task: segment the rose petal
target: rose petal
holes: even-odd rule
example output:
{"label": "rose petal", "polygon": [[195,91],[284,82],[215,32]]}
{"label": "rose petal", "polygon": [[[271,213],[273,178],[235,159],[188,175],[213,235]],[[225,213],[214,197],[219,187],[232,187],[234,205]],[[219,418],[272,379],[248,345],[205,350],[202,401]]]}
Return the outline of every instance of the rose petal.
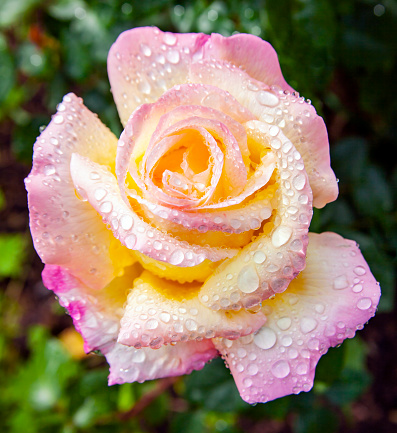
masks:
{"label": "rose petal", "polygon": [[61,265],[66,267],[76,276],[92,287],[103,287],[119,272],[123,265],[131,262],[127,249],[124,253],[122,247],[118,248],[118,258],[115,262],[110,256],[109,251],[113,243],[113,236],[103,225],[101,219],[88,203],[78,200],[70,174],[70,162],[71,154],[76,151],[104,165],[115,160],[117,139],[100,121],[97,116],[90,112],[74,94],[64,96],[63,102],[58,106],[58,112],[36,141],[34,149],[33,168],[26,181],[30,214],[30,226],[35,248],[44,263]]}
{"label": "rose petal", "polygon": [[154,27],[144,27],[130,30],[121,34],[111,48],[108,57],[108,73],[112,91],[122,123],[126,125],[129,117],[136,108],[143,103],[156,101],[165,91],[178,84],[186,83],[189,65],[193,59],[202,57],[202,48],[209,36],[202,34],[179,34],[165,33]]}
{"label": "rose petal", "polygon": [[194,340],[199,341],[204,338],[211,338],[221,336],[231,339],[250,334],[263,325],[265,320],[264,316],[260,313],[255,314],[242,310],[238,312],[230,311],[213,311],[201,304],[197,297],[201,284],[197,283],[181,285],[175,282],[167,281],[155,276],[148,272],[144,272],[140,277],[134,281],[134,286],[128,297],[124,316],[121,320],[121,327],[118,342],[129,346],[158,348],[163,345],[183,341]]}
{"label": "rose petal", "polygon": [[68,311],[72,317],[76,328],[84,338],[86,351],[99,350],[105,355],[110,365],[109,385],[120,383],[149,380],[164,377],[188,374],[192,371],[201,369],[210,360],[218,355],[211,340],[188,342],[171,346],[165,346],[157,350],[149,348],[136,349],[116,343],[117,336],[119,331],[119,322],[127,296],[128,283],[134,280],[139,274],[139,269],[134,266],[128,268],[124,276],[114,279],[103,291],[94,291],[75,278],[63,268],[46,264],[43,274],[43,280],[46,286],[57,294],[61,303]]}
{"label": "rose petal", "polygon": [[210,40],[208,40],[204,46],[204,59],[213,59],[224,60],[243,70],[251,77],[270,86],[273,85],[278,85],[284,90],[294,91],[288,84],[283,77],[279,63],[277,54],[273,47],[267,42],[256,36],[247,34],[237,34],[230,37],[224,37],[219,34],[212,34]]}
{"label": "rose petal", "polygon": [[189,374],[194,370],[199,370],[203,368],[208,361],[218,356],[218,352],[213,345],[212,340],[203,340],[199,342],[195,341],[190,341],[174,345],[164,346],[156,350],[149,348],[136,349],[132,347],[125,346],[117,343],[107,349],[103,352],[110,366],[109,385],[120,384],[127,382],[141,382],[165,377],[169,377]]}
{"label": "rose petal", "polygon": [[276,126],[257,121],[250,121],[246,123],[247,136],[255,142],[270,146],[276,159],[276,184],[278,188],[278,194],[275,199],[273,215],[271,219],[263,228],[255,240],[243,248],[238,255],[222,264],[214,275],[206,280],[200,292],[200,300],[211,308],[227,308],[231,305],[237,303],[243,307],[248,308],[258,304],[263,300],[286,289],[289,283],[305,267],[305,255],[307,244],[307,235],[312,213],[312,194],[302,159],[293,145]]}
{"label": "rose petal", "polygon": [[327,132],[322,118],[317,115],[314,107],[297,94],[285,93],[278,87],[270,88],[267,82],[262,83],[253,79],[246,73],[230,64],[212,60],[203,60],[192,64],[190,71],[190,81],[198,82],[215,86],[229,92],[258,119],[270,125],[274,125],[282,129],[284,134],[291,140],[303,158],[313,192],[313,205],[320,208],[337,198],[338,192],[337,180],[330,166],[329,147]]}
{"label": "rose petal", "polygon": [[[235,255],[237,251],[230,248],[206,248],[180,241],[150,225],[145,222],[122,200],[117,181],[113,174],[104,167],[74,153],[71,162],[71,172],[74,184],[78,190],[84,191],[88,201],[102,217],[104,222],[109,225],[115,238],[129,249],[138,251],[158,260],[181,266],[195,266],[207,259],[215,262]],[[93,179],[90,175],[93,171],[99,175]],[[160,248],[154,248],[155,241],[159,244]]]}
{"label": "rose petal", "polygon": [[215,345],[226,358],[243,399],[250,403],[264,402],[293,393],[310,390],[313,384],[315,367],[320,357],[332,346],[337,346],[346,338],[351,338],[374,315],[380,296],[379,287],[354,241],[346,240],[334,233],[309,234],[310,241],[307,253],[307,266],[297,279],[293,280],[288,287],[288,291],[264,302],[262,309],[268,319],[266,325],[252,336],[233,341],[217,339]]}

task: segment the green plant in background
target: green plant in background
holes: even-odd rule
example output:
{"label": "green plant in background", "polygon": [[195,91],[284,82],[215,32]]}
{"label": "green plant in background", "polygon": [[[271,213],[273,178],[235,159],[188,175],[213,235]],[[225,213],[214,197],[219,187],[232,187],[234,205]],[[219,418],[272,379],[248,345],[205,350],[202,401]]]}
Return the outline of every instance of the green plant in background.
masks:
{"label": "green plant in background", "polygon": [[[155,25],[164,30],[187,32],[218,32],[227,36],[237,31],[255,34],[271,42],[278,52],[285,79],[313,103],[326,120],[330,136],[333,167],[340,180],[340,199],[314,214],[312,230],[319,232],[329,230],[357,240],[382,288],[380,311],[387,313],[394,309],[397,232],[397,170],[392,156],[396,149],[395,130],[397,111],[395,93],[397,31],[396,2],[339,0],[237,1],[175,1],[155,0],[147,2],[62,0],[3,0],[0,10],[0,107],[1,170],[13,164],[21,169],[20,182],[31,164],[32,144],[65,92],[71,89],[83,97],[85,104],[119,136],[121,129],[106,75],[107,51],[121,31],[137,26]],[[1,294],[0,360],[2,367],[0,406],[0,430],[13,432],[151,432],[155,431],[228,432],[255,431],[262,425],[274,426],[274,431],[313,432],[337,432],[345,426],[355,427],[353,407],[372,383],[367,367],[368,343],[357,338],[331,350],[319,363],[313,391],[252,407],[242,402],[231,378],[219,359],[188,377],[165,383],[158,382],[107,387],[107,369],[99,356],[75,360],[57,337],[62,329],[70,325],[55,308],[49,317],[27,317],[27,312],[41,302],[51,302],[39,281],[38,262],[33,262],[32,248],[26,236],[26,214],[7,181],[6,176],[0,176],[0,280],[4,289]],[[15,215],[22,215],[25,222],[16,224]],[[135,404],[138,412],[132,414],[128,412]],[[166,386],[171,392],[161,392]]]}

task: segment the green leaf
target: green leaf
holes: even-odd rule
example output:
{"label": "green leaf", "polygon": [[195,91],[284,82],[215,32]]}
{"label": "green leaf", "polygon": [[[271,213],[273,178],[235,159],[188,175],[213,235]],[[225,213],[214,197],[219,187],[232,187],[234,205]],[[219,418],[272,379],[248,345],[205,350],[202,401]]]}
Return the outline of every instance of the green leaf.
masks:
{"label": "green leaf", "polygon": [[1,253],[0,268],[0,278],[10,277],[17,278],[21,274],[22,270],[22,266],[26,256],[26,247],[27,243],[25,237],[21,234],[14,234],[10,235],[2,234],[0,236],[0,249]]}

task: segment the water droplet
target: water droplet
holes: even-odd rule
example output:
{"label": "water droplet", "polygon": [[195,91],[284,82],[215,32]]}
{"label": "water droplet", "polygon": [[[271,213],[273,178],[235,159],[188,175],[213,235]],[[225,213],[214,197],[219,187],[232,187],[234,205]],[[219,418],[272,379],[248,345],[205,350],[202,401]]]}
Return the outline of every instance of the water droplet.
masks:
{"label": "water droplet", "polygon": [[126,231],[131,229],[133,225],[133,219],[131,215],[125,214],[121,216],[120,221],[121,227]]}
{"label": "water droplet", "polygon": [[260,281],[257,273],[254,267],[250,266],[244,266],[241,270],[237,278],[237,284],[240,290],[245,293],[251,293],[255,291],[259,286]]}
{"label": "water droplet", "polygon": [[198,327],[196,322],[195,321],[191,319],[187,319],[185,323],[185,326],[188,331],[196,331]]}
{"label": "water droplet", "polygon": [[290,328],[292,321],[290,317],[282,317],[277,321],[277,325],[280,329],[284,331]]}
{"label": "water droplet", "polygon": [[97,188],[94,193],[94,197],[97,201],[101,201],[107,194],[107,191],[105,189],[101,188]]}
{"label": "water droplet", "polygon": [[163,42],[168,45],[171,46],[175,45],[177,41],[177,36],[171,33],[165,33],[163,36]]}
{"label": "water droplet", "polygon": [[46,165],[44,168],[44,173],[47,177],[48,176],[52,175],[56,173],[56,170],[54,166],[52,165]]}
{"label": "water droplet", "polygon": [[64,117],[61,115],[56,115],[53,120],[55,124],[62,124],[64,121]]}
{"label": "water droplet", "polygon": [[361,284],[358,284],[354,285],[352,289],[354,291],[352,292],[358,293],[362,291],[363,289],[363,285]]}
{"label": "water droplet", "polygon": [[149,330],[153,330],[157,328],[158,326],[158,321],[155,319],[149,319],[145,324],[145,328]]}
{"label": "water droplet", "polygon": [[257,99],[260,104],[263,105],[267,106],[272,107],[276,106],[279,102],[279,98],[277,96],[270,92],[266,91],[261,91],[257,93]]}
{"label": "water droplet", "polygon": [[111,212],[113,207],[111,202],[103,202],[100,207],[100,212],[106,214]]}
{"label": "water droplet", "polygon": [[136,243],[136,236],[133,234],[131,234],[125,238],[125,244],[128,249],[133,249]]}
{"label": "water droplet", "polygon": [[308,370],[308,367],[306,363],[302,362],[298,364],[296,368],[296,371],[298,375],[303,375],[307,374]]}
{"label": "water droplet", "polygon": [[275,247],[279,247],[287,243],[289,240],[292,234],[292,230],[290,227],[281,225],[280,226],[276,228],[272,235],[272,243]]}
{"label": "water droplet", "polygon": [[357,308],[359,308],[361,310],[365,310],[369,309],[372,305],[372,301],[370,298],[366,297],[362,298],[357,302]]}
{"label": "water droplet", "polygon": [[294,177],[292,182],[294,187],[299,191],[303,189],[306,183],[306,179],[304,175],[302,174],[300,174]]}
{"label": "water droplet", "polygon": [[147,57],[150,57],[152,52],[150,48],[150,47],[145,44],[142,43],[140,46],[140,49],[143,55]]}
{"label": "water droplet", "polygon": [[164,323],[168,323],[170,321],[171,317],[171,315],[170,314],[166,312],[161,312],[159,316],[160,320],[164,322]]}
{"label": "water droplet", "polygon": [[357,266],[358,267],[354,268],[354,271],[353,272],[357,275],[361,276],[365,274],[366,272],[365,268],[361,266]]}
{"label": "water droplet", "polygon": [[170,264],[174,265],[178,265],[182,263],[184,259],[184,253],[180,250],[175,250],[171,255],[169,261]]}
{"label": "water droplet", "polygon": [[247,373],[252,376],[256,375],[257,374],[259,370],[257,365],[255,364],[249,364],[247,368]]}
{"label": "water droplet", "polygon": [[168,61],[173,64],[177,64],[178,63],[180,59],[180,55],[178,51],[174,50],[170,51],[169,51],[166,55]]}
{"label": "water droplet", "polygon": [[144,80],[138,84],[138,90],[144,94],[145,94],[149,95],[151,91],[151,86],[148,81]]}
{"label": "water droplet", "polygon": [[290,372],[290,367],[287,361],[283,360],[281,360],[276,362],[272,365],[271,370],[272,374],[277,378],[281,379],[287,377]]}
{"label": "water droplet", "polygon": [[264,252],[260,250],[254,253],[253,259],[256,264],[261,264],[266,260],[266,256]]}
{"label": "water droplet", "polygon": [[250,378],[246,377],[247,378],[244,378],[243,382],[244,386],[249,387],[253,384],[252,380]]}
{"label": "water droplet", "polygon": [[308,317],[303,317],[301,320],[300,325],[301,331],[306,334],[314,330],[317,326],[317,322],[314,318]]}
{"label": "water droplet", "polygon": [[255,334],[254,339],[254,343],[260,348],[266,350],[271,348],[275,345],[277,338],[276,334],[271,328],[264,326]]}
{"label": "water droplet", "polygon": [[347,286],[348,288],[348,283],[346,275],[341,275],[337,277],[336,277],[333,284],[333,288],[336,290],[341,290],[346,288]]}

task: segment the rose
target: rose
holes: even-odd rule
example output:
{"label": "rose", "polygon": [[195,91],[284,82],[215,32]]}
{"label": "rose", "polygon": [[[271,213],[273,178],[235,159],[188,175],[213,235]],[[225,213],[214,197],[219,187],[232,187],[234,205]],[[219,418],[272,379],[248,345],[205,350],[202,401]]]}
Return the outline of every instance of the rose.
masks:
{"label": "rose", "polygon": [[110,50],[108,64],[111,87],[125,129],[119,140],[72,94],[66,95],[48,127],[42,132],[35,145],[32,172],[25,182],[29,194],[30,224],[35,247],[46,266],[42,274],[45,285],[59,296],[60,303],[66,307],[84,338],[86,351],[101,350],[110,364],[109,384],[137,381],[182,374],[202,368],[206,362],[221,353],[230,369],[244,401],[261,402],[312,388],[315,365],[322,354],[356,332],[374,314],[381,292],[356,244],[333,233],[308,234],[313,204],[320,208],[337,197],[337,183],[330,166],[326,126],[313,107],[285,83],[273,47],[255,36],[241,34],[228,38],[217,35],[163,33],[155,28],[142,28],[124,32]]}

